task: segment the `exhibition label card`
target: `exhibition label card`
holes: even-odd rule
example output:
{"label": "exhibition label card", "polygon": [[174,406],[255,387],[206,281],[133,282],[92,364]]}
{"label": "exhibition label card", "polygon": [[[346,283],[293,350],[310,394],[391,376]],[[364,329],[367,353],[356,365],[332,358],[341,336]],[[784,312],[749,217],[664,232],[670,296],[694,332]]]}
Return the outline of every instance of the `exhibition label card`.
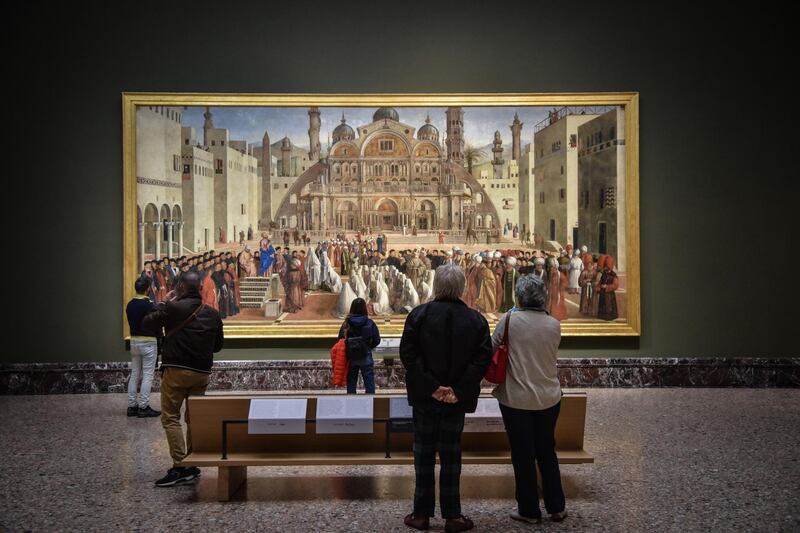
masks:
{"label": "exhibition label card", "polygon": [[317,397],[316,432],[320,434],[341,433],[352,433],[369,434],[373,433],[373,397],[351,397],[334,396],[330,397]]}
{"label": "exhibition label card", "polygon": [[408,403],[408,399],[404,397],[402,398],[390,398],[390,418],[395,419],[410,419],[413,417],[412,408]]}
{"label": "exhibition label card", "polygon": [[377,347],[373,349],[373,354],[382,357],[395,357],[399,355],[399,350],[400,338],[382,338],[380,343]]}
{"label": "exhibition label card", "polygon": [[306,421],[307,399],[251,399],[248,420],[248,434],[306,434]]}
{"label": "exhibition label card", "polygon": [[499,404],[496,398],[480,398],[475,412],[466,414],[464,429],[465,432],[503,432],[505,429]]}

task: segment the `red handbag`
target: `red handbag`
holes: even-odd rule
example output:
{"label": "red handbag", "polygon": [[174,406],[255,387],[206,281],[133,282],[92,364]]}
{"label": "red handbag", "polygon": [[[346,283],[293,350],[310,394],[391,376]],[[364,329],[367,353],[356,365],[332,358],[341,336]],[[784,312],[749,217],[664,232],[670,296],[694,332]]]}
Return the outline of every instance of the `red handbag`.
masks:
{"label": "red handbag", "polygon": [[506,378],[506,371],[509,354],[508,340],[509,336],[509,326],[511,313],[507,314],[502,341],[493,355],[485,377],[487,381],[497,384],[502,384]]}

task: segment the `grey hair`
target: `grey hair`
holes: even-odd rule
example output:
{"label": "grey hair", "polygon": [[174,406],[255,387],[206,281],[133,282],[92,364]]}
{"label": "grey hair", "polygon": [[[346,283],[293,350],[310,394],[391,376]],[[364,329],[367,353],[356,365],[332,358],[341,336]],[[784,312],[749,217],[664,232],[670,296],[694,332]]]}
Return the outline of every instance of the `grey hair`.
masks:
{"label": "grey hair", "polygon": [[520,307],[543,308],[547,297],[547,289],[543,280],[537,276],[531,275],[526,275],[519,279],[515,288],[515,293]]}
{"label": "grey hair", "polygon": [[459,299],[463,294],[466,282],[465,274],[461,268],[452,263],[439,266],[435,272],[433,288],[435,299],[450,299],[452,300]]}

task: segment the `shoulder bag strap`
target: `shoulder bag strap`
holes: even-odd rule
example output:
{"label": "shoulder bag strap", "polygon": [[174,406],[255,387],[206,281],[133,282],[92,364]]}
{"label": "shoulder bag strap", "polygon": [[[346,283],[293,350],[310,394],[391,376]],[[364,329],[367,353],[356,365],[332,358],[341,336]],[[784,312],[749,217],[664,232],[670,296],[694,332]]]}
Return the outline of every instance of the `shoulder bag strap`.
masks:
{"label": "shoulder bag strap", "polygon": [[509,311],[506,316],[506,320],[504,328],[504,333],[502,341],[502,345],[503,344],[507,346],[508,345],[509,335],[509,325],[510,321],[511,311]]}
{"label": "shoulder bag strap", "polygon": [[182,329],[196,317],[199,312],[205,305],[201,303],[189,317],[185,321],[175,328],[171,329],[170,331],[166,333],[166,337],[170,337]]}

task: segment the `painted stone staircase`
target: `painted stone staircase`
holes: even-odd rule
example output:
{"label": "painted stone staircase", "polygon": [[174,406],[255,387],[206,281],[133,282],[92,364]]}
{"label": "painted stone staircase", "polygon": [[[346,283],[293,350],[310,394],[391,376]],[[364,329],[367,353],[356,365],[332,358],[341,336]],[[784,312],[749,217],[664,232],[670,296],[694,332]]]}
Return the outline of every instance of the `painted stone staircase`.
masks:
{"label": "painted stone staircase", "polygon": [[240,280],[241,308],[250,308],[257,309],[261,308],[264,301],[268,294],[270,286],[270,278],[262,277],[247,277]]}

